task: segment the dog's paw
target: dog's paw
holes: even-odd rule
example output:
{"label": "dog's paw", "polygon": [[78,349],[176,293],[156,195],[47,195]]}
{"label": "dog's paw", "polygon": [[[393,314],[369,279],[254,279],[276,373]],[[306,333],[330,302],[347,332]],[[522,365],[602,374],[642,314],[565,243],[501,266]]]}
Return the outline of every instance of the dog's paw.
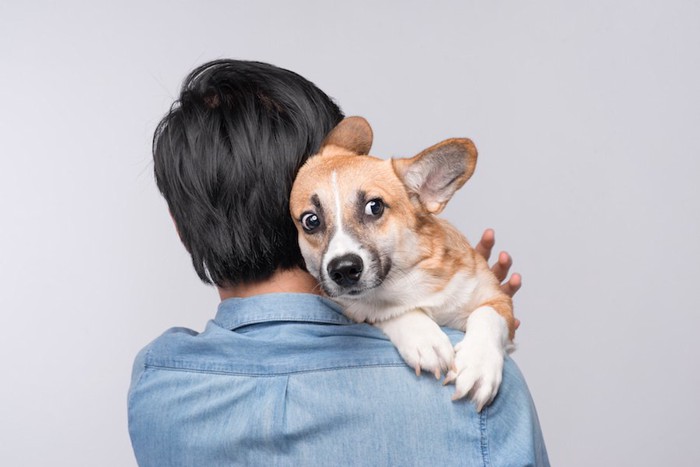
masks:
{"label": "dog's paw", "polygon": [[447,372],[452,367],[454,356],[454,351],[451,343],[448,337],[438,328],[438,332],[426,331],[403,336],[395,344],[404,361],[411,367],[415,369],[416,375],[420,375],[422,370],[434,375],[436,379],[440,378],[443,372]]}
{"label": "dog's paw", "polygon": [[420,375],[422,370],[434,375],[437,380],[452,367],[454,358],[454,350],[449,339],[436,323],[421,311],[411,311],[393,319],[377,324],[391,340],[406,363],[411,367],[415,369],[416,375]]}
{"label": "dog's paw", "polygon": [[477,309],[470,315],[467,325],[467,332],[463,340],[455,346],[455,366],[446,376],[444,384],[448,384],[454,381],[456,389],[452,399],[457,400],[467,396],[475,403],[478,412],[493,400],[497,393],[502,380],[502,375],[507,342],[508,329],[505,320],[490,307],[486,306]]}
{"label": "dog's paw", "polygon": [[455,383],[455,391],[451,400],[457,400],[467,396],[475,403],[477,412],[481,411],[483,407],[491,402],[497,394],[502,378],[504,351],[496,346],[491,345],[485,346],[476,339],[472,339],[468,336],[455,347],[455,362],[454,367],[445,378],[444,384]]}

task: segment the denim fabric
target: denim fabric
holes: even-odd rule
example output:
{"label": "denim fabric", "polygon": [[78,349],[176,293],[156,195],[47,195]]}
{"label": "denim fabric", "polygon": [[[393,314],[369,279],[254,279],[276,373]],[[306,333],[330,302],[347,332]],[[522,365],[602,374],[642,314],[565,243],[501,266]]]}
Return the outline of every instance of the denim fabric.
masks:
{"label": "denim fabric", "polygon": [[[406,466],[492,465],[497,466],[549,465],[535,409],[523,377],[512,360],[506,359],[503,382],[496,400],[479,415],[468,401],[450,402],[453,386],[444,386],[426,373],[419,377],[407,366],[382,332],[374,327],[349,321],[333,303],[318,296],[302,294],[269,294],[246,299],[223,300],[215,317],[201,334],[182,328],[171,329],[142,350],[136,358],[128,400],[130,436],[140,466],[313,466],[317,465]],[[452,329],[444,329],[455,343],[464,335]]]}

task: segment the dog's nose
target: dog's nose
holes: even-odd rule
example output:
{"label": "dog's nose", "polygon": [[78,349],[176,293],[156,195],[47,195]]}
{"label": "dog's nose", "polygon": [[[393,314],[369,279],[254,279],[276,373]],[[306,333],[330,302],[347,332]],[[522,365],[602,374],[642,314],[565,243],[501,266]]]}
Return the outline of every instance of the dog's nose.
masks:
{"label": "dog's nose", "polygon": [[363,269],[363,261],[357,254],[347,254],[336,258],[329,262],[327,269],[330,278],[337,284],[343,286],[348,286],[356,284],[360,279]]}

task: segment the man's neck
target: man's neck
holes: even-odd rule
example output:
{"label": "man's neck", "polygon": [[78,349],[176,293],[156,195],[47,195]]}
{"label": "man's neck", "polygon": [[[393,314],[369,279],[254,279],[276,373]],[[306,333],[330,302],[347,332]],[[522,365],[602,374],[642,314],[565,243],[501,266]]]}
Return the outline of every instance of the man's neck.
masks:
{"label": "man's neck", "polygon": [[321,293],[318,283],[310,274],[300,269],[297,268],[289,270],[278,270],[269,278],[262,281],[245,283],[231,286],[217,288],[222,301],[229,298],[242,298],[251,297],[257,295],[273,293],[307,293],[320,295]]}

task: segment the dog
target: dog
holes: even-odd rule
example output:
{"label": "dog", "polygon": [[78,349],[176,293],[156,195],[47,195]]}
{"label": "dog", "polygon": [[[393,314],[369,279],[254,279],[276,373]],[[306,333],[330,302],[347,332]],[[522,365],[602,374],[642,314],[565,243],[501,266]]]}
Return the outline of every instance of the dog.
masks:
{"label": "dog", "polygon": [[[357,322],[368,322],[380,328],[389,338],[405,361],[419,376],[423,369],[439,378],[445,372],[444,384],[455,383],[454,400],[469,396],[478,411],[493,400],[501,383],[504,357],[512,348],[515,329],[511,298],[500,290],[500,284],[485,261],[470,245],[465,237],[446,221],[437,217],[451,197],[474,173],[477,157],[476,147],[470,139],[448,139],[421,152],[413,158],[384,160],[368,156],[374,135],[370,126],[363,117],[349,117],[340,122],[326,137],[318,154],[310,157],[297,174],[290,197],[290,210],[298,230],[299,244],[308,272],[317,279],[325,295],[342,306],[346,315]],[[465,331],[465,338],[454,347],[439,326],[447,326]]]}

